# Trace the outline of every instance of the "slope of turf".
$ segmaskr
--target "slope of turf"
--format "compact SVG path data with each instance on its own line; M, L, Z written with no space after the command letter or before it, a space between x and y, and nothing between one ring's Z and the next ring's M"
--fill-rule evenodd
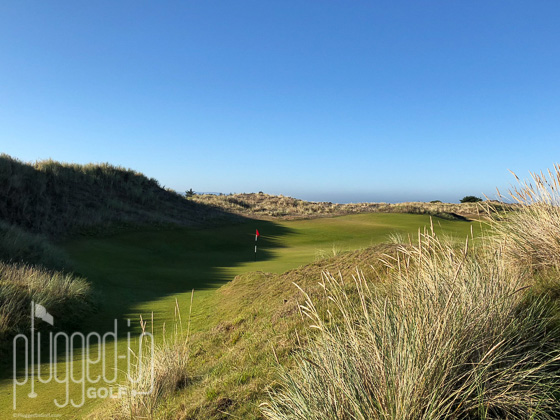
M200 301L212 291L239 274L250 271L259 271L280 273L310 262L326 254L362 248L388 241L391 234L416 235L419 228L430 225L429 216L402 214L363 214L332 218L295 221L253 221L225 227L201 229L178 228L170 230L153 230L121 234L103 238L79 239L67 243L66 248L78 267L78 272L88 278L104 298L101 314L108 319L125 316L138 319L140 312L146 318L153 311L160 323L172 321L174 299L180 295L185 299L192 289L196 289L195 312L200 314L202 307ZM434 223L441 233L465 237L470 234L471 223L435 219ZM254 261L254 231L258 228L261 234L258 243L257 261ZM99 329L99 320L91 326Z
M325 219L274 222L252 221L230 226L202 229L182 228L128 232L105 237L76 239L64 244L79 273L87 277L95 289L101 292L103 299L99 313L87 323L85 330L106 331L112 327L112 319L137 319L141 313L148 320L154 311L156 332L164 322L168 325L173 322L175 298L184 303L188 301L191 289L195 288L193 331L205 331L218 321L213 318L217 304L215 290L239 274L251 271L262 271L280 273L310 262L334 249L340 251L356 249L387 241L389 235L396 233L416 235L419 228L430 224L429 216L398 214L364 214ZM44 406L61 391L54 386L43 385L36 388L40 398L36 400L22 399L18 412L26 413L43 412L48 408L69 418L78 417L93 407L98 400L88 400L83 408L55 411L52 404ZM464 238L470 233L471 223L435 219L436 228L442 233ZM11 381L4 381L1 388L0 406L7 407L11 404ZM254 232L257 227L261 233L257 262L253 260ZM118 344L124 348L126 344L122 339Z

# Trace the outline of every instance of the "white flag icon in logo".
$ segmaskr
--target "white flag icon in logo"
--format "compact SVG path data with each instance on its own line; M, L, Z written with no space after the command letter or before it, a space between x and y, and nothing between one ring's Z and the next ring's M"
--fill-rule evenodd
M53 325L54 320L52 315L48 313L45 307L39 304L35 303L34 304L34 316L41 319L51 325Z

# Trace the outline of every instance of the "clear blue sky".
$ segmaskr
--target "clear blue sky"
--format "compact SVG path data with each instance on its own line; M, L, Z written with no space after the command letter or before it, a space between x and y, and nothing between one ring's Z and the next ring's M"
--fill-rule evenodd
M154 1L71 1L5 1L0 4L0 151L27 161L47 158L75 162L108 162L136 169L177 190L280 193L313 200L354 201L457 200L466 194L494 194L495 187L505 188L513 181L508 168L526 176L530 170L542 170L560 160L560 1L555 0L531 1L416 0L404 1L255 0L158 2Z

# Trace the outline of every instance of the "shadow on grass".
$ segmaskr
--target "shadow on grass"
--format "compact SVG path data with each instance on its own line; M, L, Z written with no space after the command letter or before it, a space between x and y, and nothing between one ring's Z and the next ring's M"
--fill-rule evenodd
M259 229L261 235L258 241L257 261L264 261L273 257L274 249L281 247L281 237L293 232L289 229L273 222L247 219L239 223L200 229L178 227L171 229L155 229L124 233L107 237L74 240L65 244L80 274L86 277L99 295L101 301L98 313L90 320L84 324L85 330L98 330L111 325L113 320L128 317L138 321L138 307L147 315L144 308L156 312L174 312L165 297L187 292L215 289L233 278L231 272L223 269L254 261L255 230Z
M244 219L235 223L221 224L205 228L172 227L158 228L153 227L102 236L76 237L62 244L72 259L76 273L87 278L97 296L98 310L82 323L80 331L84 333L113 331L115 319L119 321L118 337L122 339L130 330L124 328L126 319L131 319L133 330L139 330L139 314L149 320L150 312L154 312L156 328L160 330L162 323L173 319L174 300L169 297L183 293L208 291L217 288L233 279L235 269L227 269L255 261L255 230L258 229L261 235L258 240L257 263L273 258L273 251L281 247L281 238L288 234L295 234L292 230L270 221ZM1 369L0 379L11 379L11 369Z

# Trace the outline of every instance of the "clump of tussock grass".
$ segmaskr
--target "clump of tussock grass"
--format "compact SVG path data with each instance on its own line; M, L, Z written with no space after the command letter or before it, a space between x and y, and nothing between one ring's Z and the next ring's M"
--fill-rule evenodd
M318 260L327 259L333 257L335 257L343 252L345 252L335 243L333 243L331 249L326 250L324 249L320 249L316 250L316 255L315 259Z
M319 333L297 356L297 370L283 370L280 384L271 391L270 401L261 407L267 419L492 419L559 418L558 387L560 383L560 334L551 302L545 297L532 297L525 293L527 279L516 270L511 271L499 249L477 252L445 243L431 232L424 232L416 245L402 246L396 258L386 260L389 267L388 282L374 286L358 274L353 279L353 292L349 292L349 282L328 273L323 274L324 301L308 298L301 309L312 321L311 327Z
M29 311L32 300L46 307L55 318L57 328L73 326L89 312L92 308L90 289L89 283L83 279L70 274L22 264L12 264L0 262L0 343L6 343L6 338L19 332L26 331L30 324Z
M156 415L158 407L174 392L188 385L188 366L190 347L190 323L194 293L193 289L186 331L184 331L178 302L176 300L175 313L175 325L170 337L166 336L165 325L162 333L163 338L161 342L154 342L153 329L150 338L144 336L139 339L145 341L140 354L129 349L135 361L132 371L128 373L124 387L124 397L116 404L111 407L110 418L117 419L152 419ZM140 318L142 331L145 335L147 322ZM107 413L101 412L99 418L106 418Z
M68 268L70 264L65 253L47 240L44 236L28 232L15 225L11 225L5 222L0 220L0 261L40 265L48 268L57 269Z
M497 239L504 242L504 255L510 264L526 269L560 269L560 165L554 165L553 171L549 170L545 173L531 173L532 181L522 181L513 173L519 185L511 189L508 194L523 210L511 214L496 212L493 225L494 230L498 233Z

